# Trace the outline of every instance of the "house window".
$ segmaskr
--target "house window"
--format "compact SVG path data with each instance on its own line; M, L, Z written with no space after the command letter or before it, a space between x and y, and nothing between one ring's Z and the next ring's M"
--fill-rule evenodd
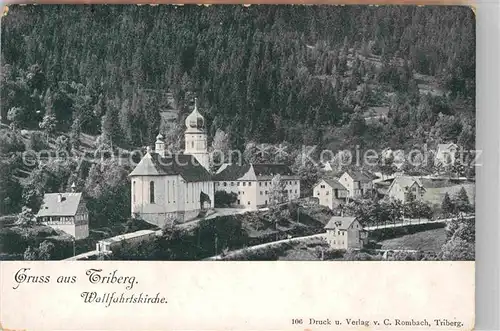
M263 183L259 182L259 186L262 186L262 184Z
M260 195L263 195L263 193L264 192L260 191Z
M266 196L268 193L268 191L265 191Z
M153 204L155 203L155 196L154 181L150 181L149 189L150 197L150 203Z
M237 182L237 186L240 186L240 182Z
M227 183L225 182L223 182L223 186L227 187L225 186L227 186Z
M295 190L295 193L297 193L297 190Z
M325 188L325 185L321 185L320 188Z
M250 201L249 202L248 200L247 205L250 205Z
M246 182L243 182L243 186L246 186Z
M267 182L265 182L265 186L267 186Z
M231 182L231 186L234 186L234 182Z
M251 186L252 183L250 182L249 181L248 186Z
M295 185L297 185L297 181L295 181Z
M318 190L317 195L320 196L320 192Z
M326 195L329 195L329 191L326 191Z
M338 235L340 235L340 231L338 231Z

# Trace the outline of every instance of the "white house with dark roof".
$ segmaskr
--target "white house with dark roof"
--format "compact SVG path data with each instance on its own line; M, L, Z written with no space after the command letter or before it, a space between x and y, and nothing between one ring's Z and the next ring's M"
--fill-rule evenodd
M435 158L435 164L438 165L445 165L443 166L454 164L456 156L456 154L459 148L456 144L452 143L447 143L449 144L438 144L436 153Z
M214 207L214 187L211 175L208 171L208 153L206 141L206 136L203 117L198 111L195 102L195 108L186 120L185 143L185 154L171 154L166 151L165 143L161 134L157 136L154 151L149 150L143 158L129 175L131 182L131 214L159 227L176 220L182 222L196 217L203 211Z
M77 240L86 238L89 234L89 220L87 208L81 193L46 193L44 196L42 205L36 216L38 221L55 229L61 230L71 235Z
M319 204L325 206L329 207L331 209L335 209L341 204L345 203L348 196L349 196L349 192L337 179L333 178L323 178L318 181L313 187L313 196L319 200Z
M406 176L397 176L392 182L387 190L386 195L389 198L395 199L405 203L407 199L407 195L412 194L415 200L422 200L426 190L420 179L416 177Z
M367 239L367 233L363 228L363 227L355 217L333 216L325 227L327 241L331 248L336 249L359 249L363 247Z
M215 191L224 191L228 193L234 192L238 196L237 201L237 205L249 209L253 209L270 204L270 198L271 182L275 175L280 175L283 187L285 200L288 201L300 198L300 178L287 166L283 164L248 164L237 165L239 164L225 164L221 166L214 176Z
M364 172L358 171L349 170L345 171L339 179L339 183L347 189L349 193L349 197L352 198L359 197L373 190L373 182L372 182L375 177L370 174Z

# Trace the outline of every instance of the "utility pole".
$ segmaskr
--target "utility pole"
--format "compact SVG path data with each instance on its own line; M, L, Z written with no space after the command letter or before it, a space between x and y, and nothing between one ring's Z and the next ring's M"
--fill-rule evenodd
M72 238L73 248L73 257L76 256L76 252L75 241L75 237Z

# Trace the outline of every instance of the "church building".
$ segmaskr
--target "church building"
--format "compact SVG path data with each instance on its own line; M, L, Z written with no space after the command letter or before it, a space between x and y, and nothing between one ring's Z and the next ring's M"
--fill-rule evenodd
M211 175L208 169L209 165L209 155L207 147L207 137L205 129L205 121L202 115L198 112L196 101L195 106L191 114L186 118L185 145L184 153L174 154L167 152L163 136L159 134L155 143L155 151L148 149L146 154L129 175L131 182L131 215L161 227L176 220L183 222L195 218L207 210L214 207L214 186Z

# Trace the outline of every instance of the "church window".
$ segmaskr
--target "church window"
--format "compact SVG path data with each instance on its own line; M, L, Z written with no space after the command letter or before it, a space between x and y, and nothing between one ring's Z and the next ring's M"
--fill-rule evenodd
M166 184L167 194L167 198L169 204L170 202L170 191L169 184L169 180L167 180L167 186Z
M136 183L134 180L132 184L133 199L133 203L137 202L136 201L135 189Z
M155 198L154 185L154 181L151 181L149 187L150 193L149 191L150 195L150 202L151 204L155 203Z

